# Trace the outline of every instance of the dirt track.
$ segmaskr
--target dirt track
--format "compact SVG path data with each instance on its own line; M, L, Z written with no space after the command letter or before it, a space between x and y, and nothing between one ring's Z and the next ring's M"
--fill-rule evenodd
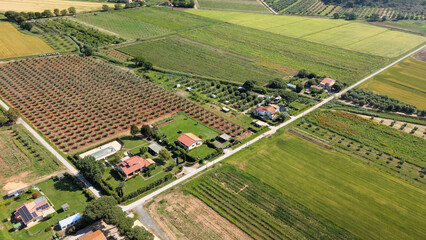
M237 227L221 216L205 204L202 201L191 195L184 195L182 191L175 191L157 198L147 209L147 210L157 223L167 235L167 239L209 239L213 240L220 239L251 239L250 237Z

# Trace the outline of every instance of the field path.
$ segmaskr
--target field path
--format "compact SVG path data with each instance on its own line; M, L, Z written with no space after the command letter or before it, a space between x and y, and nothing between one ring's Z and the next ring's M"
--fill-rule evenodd
M98 198L102 196L101 195L100 192L93 187L68 161L64 158L48 143L32 128L21 118L19 118L16 123L18 124L22 124L37 140L63 164L64 164L66 168L70 171L70 173L76 176L80 181L84 183L87 188ZM6 104L0 99L0 105L7 110L9 109L9 106Z
M303 117L312 112L331 101L339 97L343 94L352 89L365 82L373 77L398 63L408 57L423 49L426 45L423 46L404 56L383 68L372 74L362 79L356 83L347 88L340 92L323 100L311 108L305 111L297 116L292 117L287 121L277 126L272 126L269 131L264 133L244 144L235 149L226 149L223 155L211 162L206 163L205 165L184 176L161 188L132 203L128 205L122 206L123 211L127 211L135 208L143 204L154 197L171 188L187 180L197 174L203 171L236 153L249 146L255 143L261 139L265 137L269 136L275 133L280 129Z
M103 32L111 35L118 36L120 35L116 33L102 28L98 26L93 25L77 19L75 18L67 17L67 19L75 22L86 26L89 27L93 28L101 32Z

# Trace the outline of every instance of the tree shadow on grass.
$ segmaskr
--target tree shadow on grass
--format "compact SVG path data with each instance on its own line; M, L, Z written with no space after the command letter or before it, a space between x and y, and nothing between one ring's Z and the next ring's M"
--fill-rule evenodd
M78 180L71 176L67 176L59 180L54 183L54 187L56 190L72 192L79 191L83 190L83 189L80 185L76 183Z

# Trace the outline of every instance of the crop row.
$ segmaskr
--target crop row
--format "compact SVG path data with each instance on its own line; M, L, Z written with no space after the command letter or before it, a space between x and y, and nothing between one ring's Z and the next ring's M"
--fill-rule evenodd
M277 227L283 231L273 232L279 235L279 239L291 239L298 238L319 239L325 237L329 239L350 239L354 237L350 234L331 223L314 214L308 209L255 178L229 165L225 166L206 176L190 185L188 190L207 204L241 228L254 238L266 238L272 239L277 235L265 236L266 233L260 233L257 231L277 231L272 228ZM253 218L253 213L256 217L257 223Z
M140 124L152 122L176 111L184 111L190 115L219 130L232 136L237 137L245 133L246 129L210 112L190 101L169 92L133 74L116 69L107 64L94 59L75 56L59 56L61 57L21 60L0 66L0 95L17 109L46 136L63 150L68 152L72 149L79 149L102 139L108 138L127 130L130 124Z

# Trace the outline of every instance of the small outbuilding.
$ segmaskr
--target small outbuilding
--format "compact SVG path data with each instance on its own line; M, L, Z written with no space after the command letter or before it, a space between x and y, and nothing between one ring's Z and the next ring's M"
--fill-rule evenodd
M226 113L230 111L230 109L226 107L222 107L222 111Z
M75 214L58 222L58 224L61 230L66 229L78 223L78 222L82 217L80 213L76 213L78 214Z
M64 178L64 174L62 173L58 173L60 174L56 174L58 175L56 176L58 180L60 180Z
M62 205L61 208L63 211L66 211L70 209L70 207L68 203L66 203Z
M163 148L163 147L158 144L154 142L155 143L150 144L148 147L148 151L152 154L154 155L158 155L159 153Z
M219 137L220 140L224 142L226 142L230 140L231 138L232 137L228 135L224 133L225 134L221 134Z

